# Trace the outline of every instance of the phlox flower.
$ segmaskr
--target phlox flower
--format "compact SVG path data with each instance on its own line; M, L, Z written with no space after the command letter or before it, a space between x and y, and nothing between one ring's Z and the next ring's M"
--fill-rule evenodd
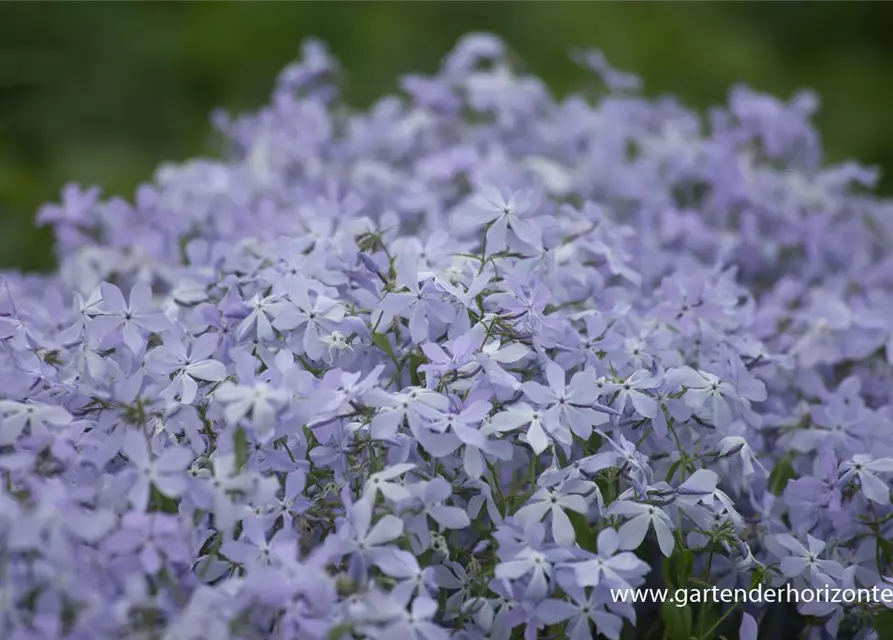
M606 514L611 515L625 516L630 517L620 528L618 533L621 539L621 549L638 549L650 528L654 529L661 552L666 556L670 556L675 546L675 541L672 533L675 526L669 516L659 507L626 500L622 500L611 504L608 508Z
M171 322L166 316L155 309L152 303L152 292L148 285L140 283L133 286L128 302L117 286L103 282L100 289L102 301L99 307L99 313L90 319L87 329L98 339L105 339L113 333L120 331L125 345L136 354L142 352L146 344L145 333L160 333L171 328Z

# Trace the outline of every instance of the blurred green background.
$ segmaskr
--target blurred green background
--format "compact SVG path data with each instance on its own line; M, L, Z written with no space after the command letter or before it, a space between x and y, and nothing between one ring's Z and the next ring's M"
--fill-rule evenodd
M566 59L571 47L600 46L614 65L643 76L648 94L675 93L699 109L723 100L730 84L740 81L786 98L800 87L813 87L824 100L818 121L832 161L853 157L885 169L884 192L893 188L893 3L777 3L482 2L128 3L59 3L0 3L0 266L34 270L53 266L49 232L32 229L33 216L40 203L56 199L62 185L69 180L102 185L106 194L130 194L160 161L182 159L214 151L208 114L217 105L236 111L251 109L265 102L276 73L296 55L300 41L311 34L327 41L346 69L346 97L356 105L366 105L382 93L395 90L398 75L413 71L432 72L460 35L470 30L488 30L502 35L531 71L545 78L559 95L581 83L585 73Z

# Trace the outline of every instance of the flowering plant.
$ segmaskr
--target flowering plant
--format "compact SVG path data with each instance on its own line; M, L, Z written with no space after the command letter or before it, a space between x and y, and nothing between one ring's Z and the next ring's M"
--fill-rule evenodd
M250 116L215 118L233 146L229 158L163 166L131 203L72 185L37 217L54 228L61 266L51 276L4 274L0 291L0 636L9 640L135 638L170 640L588 638L755 638L760 628L816 638L875 638L890 620L883 603L802 603L795 607L705 603L692 608L632 606L609 593L643 585L889 588L893 574L893 205L870 194L876 173L853 163L824 167L818 135L808 121L817 100L805 92L787 103L740 87L705 119L670 98L646 99L636 78L611 68L599 53L576 54L597 80L592 93L556 100L540 80L517 72L498 38L474 33L462 39L435 76L403 77L401 97L385 97L366 112L351 111L337 97L338 66L319 42L305 44L302 60L281 72L269 106Z

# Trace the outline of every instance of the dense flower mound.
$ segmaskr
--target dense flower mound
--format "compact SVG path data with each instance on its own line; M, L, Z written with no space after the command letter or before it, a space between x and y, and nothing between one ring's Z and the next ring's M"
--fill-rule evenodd
M37 218L55 229L60 266L51 276L4 274L0 287L0 636L6 640L80 639L238 640L631 638L793 637L876 637L887 612L883 602L661 605L615 602L610 589L657 586L890 588L893 581L893 205L871 194L875 173L855 164L825 167L811 117L817 101L807 93L787 102L736 87L727 105L701 117L670 98L646 99L636 78L610 68L598 52L576 56L593 74L592 94L555 99L540 80L517 72L499 39L481 33L463 38L435 76L405 76L396 95L358 113L337 98L338 66L317 42L280 75L269 106L250 116L215 120L233 146L229 158L163 166L131 203L72 185Z

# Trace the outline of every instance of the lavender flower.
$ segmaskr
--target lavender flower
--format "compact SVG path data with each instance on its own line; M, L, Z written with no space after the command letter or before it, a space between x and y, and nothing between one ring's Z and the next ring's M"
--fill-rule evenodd
M693 629L686 610L616 601L611 589L700 586L890 588L893 572L890 476L893 472L893 207L872 193L876 173L853 163L826 167L810 117L817 103L808 93L786 102L739 87L705 117L670 99L649 100L635 77L611 67L601 53L577 52L577 61L600 78L601 93L555 100L541 81L514 68L505 44L490 34L469 34L432 76L412 75L367 111L347 108L338 93L339 66L320 42L309 43L279 77L268 105L252 115L214 118L233 151L222 159L163 165L130 203L72 184L37 217L54 228L60 267L46 276L0 275L0 637L13 639L213 638L294 640L359 637L493 639L735 635L755 639L759 627L803 626L811 639L883 637L887 602L801 603L795 611L698 602L696 619L720 625Z

